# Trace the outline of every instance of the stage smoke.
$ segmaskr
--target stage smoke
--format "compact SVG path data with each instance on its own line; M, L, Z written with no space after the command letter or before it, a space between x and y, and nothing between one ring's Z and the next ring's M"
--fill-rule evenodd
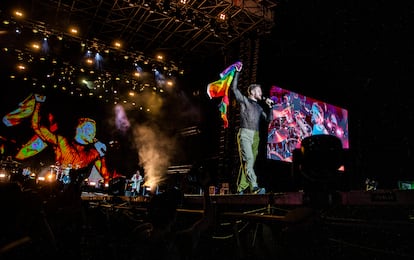
M177 145L175 138L166 136L168 135L161 131L154 125L149 126L145 125L143 126L139 126L134 129L134 138L139 151L139 160L144 170L145 181L144 186L149 186L153 188L161 183L166 179L166 175L171 162L172 155L174 154Z
M121 105L116 105L114 109L115 111L115 121L116 129L122 133L124 134L127 132L131 125L129 121L123 106Z

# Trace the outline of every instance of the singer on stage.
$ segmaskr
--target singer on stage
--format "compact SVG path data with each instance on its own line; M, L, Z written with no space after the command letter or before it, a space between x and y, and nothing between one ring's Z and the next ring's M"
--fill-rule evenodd
M37 136L46 143L52 146L55 154L55 161L57 162L63 167L71 166L72 171L80 173L82 169L87 169L95 167L97 172L101 175L105 182L108 183L111 176L106 164L105 156L106 150L106 145L96 139L96 124L94 120L89 118L79 118L76 128L74 138L70 139L60 134L51 131L47 125L42 124L40 108L45 101L46 97L41 95L35 94L35 105L32 117L32 127ZM88 176L78 176L83 178Z
M256 174L254 168L255 163L258 153L260 139L259 130L261 120L271 121L272 117L272 113L268 114L258 102L263 99L261 86L258 84L251 84L247 89L248 96L243 95L237 86L240 72L242 68L241 63L240 66L236 66L236 71L232 83L231 88L240 107L240 127L237 136L238 147L240 159L240 167L237 182L237 193L240 194L250 193L257 194L263 194L266 192L264 188L259 187ZM273 100L267 98L263 101L270 107L274 104Z

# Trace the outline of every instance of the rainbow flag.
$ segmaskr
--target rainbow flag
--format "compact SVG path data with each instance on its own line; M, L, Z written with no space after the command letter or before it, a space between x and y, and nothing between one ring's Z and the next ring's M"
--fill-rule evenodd
M210 99L220 97L222 97L222 100L218 106L220 111L222 120L223 120L224 128L227 128L229 124L227 116L227 109L229 102L228 91L232 83L237 66L238 67L242 66L242 62L236 62L225 69L220 75L220 79L211 83L207 84L207 93Z

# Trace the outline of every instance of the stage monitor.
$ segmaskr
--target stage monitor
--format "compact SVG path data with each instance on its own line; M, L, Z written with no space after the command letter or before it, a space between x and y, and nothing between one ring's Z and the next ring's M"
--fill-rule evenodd
M327 135L334 135L341 140L343 149L349 149L348 120L348 110L337 106L284 89L277 86L272 86L270 90L270 97L275 103L271 110L274 119L268 124L267 155L267 159L288 162L292 162L294 150L300 148L302 140L309 136L322 134Z

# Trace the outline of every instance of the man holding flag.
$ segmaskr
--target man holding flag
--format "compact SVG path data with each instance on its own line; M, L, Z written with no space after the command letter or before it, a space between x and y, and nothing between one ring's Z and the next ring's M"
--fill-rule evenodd
M208 85L207 89L210 98L219 96L223 96L222 107L220 107L225 128L228 126L227 118L223 106L226 109L229 103L228 96L228 88L230 86L240 107L240 127L237 134L237 138L240 161L240 167L237 182L237 194L249 193L256 194L265 194L265 189L258 186L256 174L254 168L255 163L258 153L260 139L259 130L261 120L271 121L271 113L267 114L259 102L263 99L261 86L258 84L251 84L248 88L248 96L243 95L237 86L239 76L242 66L242 62L236 62L230 66L220 74L221 79ZM271 99L265 99L265 103L270 107L274 104Z

